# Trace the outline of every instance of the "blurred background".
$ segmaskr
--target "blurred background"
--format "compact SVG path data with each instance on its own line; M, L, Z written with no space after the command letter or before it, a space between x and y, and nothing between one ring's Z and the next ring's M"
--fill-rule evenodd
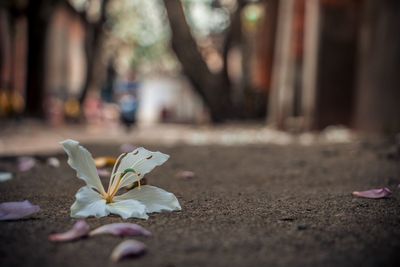
M225 122L253 123L291 132L303 132L323 129L331 125L342 125L361 132L390 134L400 132L400 2L395 0L267 0L261 1L227 0L2 0L0 4L0 120L2 125L21 124L32 118L44 121L52 127L71 125L97 125L126 128L163 123L198 125L213 125Z

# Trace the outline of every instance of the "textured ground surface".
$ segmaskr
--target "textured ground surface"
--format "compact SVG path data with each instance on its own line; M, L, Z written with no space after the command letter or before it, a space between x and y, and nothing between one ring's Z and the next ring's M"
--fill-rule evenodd
M148 220L128 220L137 223L152 231L154 236L150 238L140 238L148 247L148 253L141 258L118 263L119 266L331 266L400 266L400 190L396 189L392 198L379 200L358 199L351 196L351 191L387 186L394 190L400 181L400 160L387 158L388 147L381 143L360 143L347 145L279 146L241 146L233 147L211 146L197 146L151 147L170 154L170 160L148 176L150 183L175 193L179 199L183 208L182 212L152 215ZM109 259L112 248L123 239L115 237L104 236L63 244L56 244L46 241L50 233L69 229L75 221L69 217L69 208L74 199L74 194L83 184L66 164L66 158L60 155L62 166L56 170L41 163L28 173L16 173L14 179L0 184L0 201L14 201L28 199L42 207L42 211L31 218L12 222L0 222L0 266L115 266ZM88 145L95 156L118 154L118 145ZM87 220L91 227L122 220L116 217ZM187 180L174 177L179 170L193 170L196 174L195 178ZM0 160L0 169L16 172L15 164L8 158Z

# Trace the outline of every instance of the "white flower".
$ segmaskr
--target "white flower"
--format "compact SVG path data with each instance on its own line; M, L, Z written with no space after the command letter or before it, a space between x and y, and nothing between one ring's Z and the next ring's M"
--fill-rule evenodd
M133 217L137 218L148 219L147 213L167 211L172 211L181 210L180 204L174 194L153 186L146 185L140 186L140 181L146 173L150 172L155 167L163 164L170 156L159 152L152 152L142 148L138 148L131 152L120 155L112 170L108 189L106 192L103 186L98 175L94 161L90 153L76 141L72 140L66 140L61 143L69 157L68 163L72 168L76 170L78 178L83 179L87 185L79 189L75 196L76 200L71 207L71 217L78 218L82 218L91 216L100 217L109 215L110 213L119 215L124 219ZM138 182L139 186L121 195L117 195L120 189L131 186L134 182Z

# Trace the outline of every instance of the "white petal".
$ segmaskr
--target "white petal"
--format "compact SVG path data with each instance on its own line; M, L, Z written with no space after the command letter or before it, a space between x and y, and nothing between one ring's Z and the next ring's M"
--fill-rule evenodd
M80 188L76 195L75 194L76 200L71 207L71 217L76 218L84 218L92 216L97 217L103 217L108 215L109 213L106 207L106 202L99 193L95 192L94 190L87 186Z
M136 218L147 219L148 217L145 210L146 208L143 204L138 201L132 199L128 199L126 200L115 200L115 202L107 204L107 209L109 213L120 215L123 219L132 218Z
M63 147L69 158L67 163L77 172L77 176L81 179L85 181L87 185L99 191L100 193L105 194L103 186L97 173L96 167L93 159L91 154L83 147L79 145L79 142L70 139L62 142Z
M158 212L167 211L174 211L181 210L181 207L175 195L157 187L146 185L144 185L139 188L137 187L133 189L122 195L114 197L115 200L134 199L139 201L146 206L146 213Z
M12 173L8 172L0 172L0 182L4 182L12 179L13 177Z
M137 175L130 173L126 175L121 184L120 188L130 185L135 182L143 178L143 176L149 172L157 166L161 165L168 160L169 156L160 152L154 152L147 150L142 147L140 147L127 154L121 161L117 169L117 173L123 173L127 169L131 168L134 169Z

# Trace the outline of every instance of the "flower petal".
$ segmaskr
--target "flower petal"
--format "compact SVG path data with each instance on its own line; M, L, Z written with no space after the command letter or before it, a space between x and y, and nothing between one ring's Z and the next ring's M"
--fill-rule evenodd
M143 176L149 172L157 166L161 165L168 160L169 156L160 152L154 152L147 150L142 147L140 147L129 153L124 157L123 157L117 169L116 173L123 173L127 169L131 168L135 170L136 174L132 173L128 173L123 179L119 187L120 188L131 185L133 183L143 178Z
M369 190L358 192L359 191L354 191L352 194L355 196L365 198L369 198L376 199L390 197L392 193L390 189L385 187L386 188L374 189Z
M99 193L96 192L88 186L84 186L75 194L76 200L71 207L71 217L76 218L85 218L90 216L99 217L103 217L108 215L109 213L106 207L106 202Z
M16 202L9 202L1 203L0 206L0 220L13 220L20 219L40 211L40 207L29 202L30 201L24 200L26 201Z
M175 195L157 187L146 185L139 187L135 188L122 195L114 197L115 200L134 199L139 201L146 206L146 213L158 212L167 211L177 211L182 209Z
M109 213L120 215L123 219L132 218L137 218L146 219L149 217L146 213L146 207L140 202L133 199L131 199L123 200L119 201L114 198L115 202L107 204L107 209Z
M36 160L32 157L26 156L22 157L19 157L18 160L18 169L20 172L24 172L28 171L33 168L36 164Z
M191 171L186 171L182 170L184 171L179 171L176 175L177 178L187 179L191 179L195 177L195 173Z
M115 262L119 261L125 258L130 256L132 257L136 257L142 255L146 252L146 246L142 242L135 240L127 240L122 242L114 248L111 255L111 259Z
M119 236L151 236L151 232L150 232L141 226L137 224L131 223L114 223L110 224L104 225L90 232L90 236L98 235L103 234L109 234Z
M4 182L12 179L13 177L12 173L8 172L0 172L0 182Z
M87 236L90 230L90 226L83 220L78 220L74 225L69 231L62 233L58 233L50 235L49 238L50 241L59 242L71 241L76 240L82 237Z
M81 179L85 181L87 185L99 191L100 193L105 194L103 186L97 173L96 167L93 160L92 155L83 147L79 145L79 142L70 139L62 142L63 147L69 158L67 163L77 172L77 176Z
M60 166L60 161L55 157L49 157L46 162L47 164L48 165L52 167L57 168Z

